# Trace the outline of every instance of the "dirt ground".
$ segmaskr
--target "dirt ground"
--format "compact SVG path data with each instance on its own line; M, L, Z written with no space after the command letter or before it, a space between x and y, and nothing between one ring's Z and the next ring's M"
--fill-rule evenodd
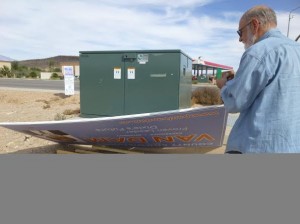
M62 93L46 92L41 91L0 89L0 122L11 122L34 121L46 121L68 119L79 115L80 102L79 93L72 96L66 96ZM20 133L1 127L0 128L0 154L11 153L56 153L57 145L56 143Z

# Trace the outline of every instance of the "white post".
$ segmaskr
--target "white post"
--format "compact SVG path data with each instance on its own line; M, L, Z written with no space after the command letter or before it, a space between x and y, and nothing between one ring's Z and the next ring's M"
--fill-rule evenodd
M300 8L300 6L299 6L295 8L289 12L289 17L288 24L287 37L289 37L289 31L290 25L290 21L293 17L291 14L292 12Z

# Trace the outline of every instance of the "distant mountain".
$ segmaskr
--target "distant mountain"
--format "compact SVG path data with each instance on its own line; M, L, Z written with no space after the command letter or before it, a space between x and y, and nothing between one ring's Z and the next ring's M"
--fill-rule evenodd
M35 59L18 61L19 65L21 65L33 68L39 68L45 70L49 68L50 66L53 68L61 68L61 66L69 65L72 66L70 65L76 66L74 65L79 65L79 56L57 56L48 58L42 59Z
M0 61L13 61L15 60L8 57L1 55L0 56Z

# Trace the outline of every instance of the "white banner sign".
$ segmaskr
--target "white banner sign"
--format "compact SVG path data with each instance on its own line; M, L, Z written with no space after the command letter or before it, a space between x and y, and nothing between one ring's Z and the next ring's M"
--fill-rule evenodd
M227 113L223 106L210 106L208 107L194 108L152 113L110 117L60 121L36 122L0 123L1 126L20 132L32 135L41 138L61 143L72 144L101 145L103 146L124 147L141 147L145 148L160 147L217 147L222 146L226 127L227 117Z

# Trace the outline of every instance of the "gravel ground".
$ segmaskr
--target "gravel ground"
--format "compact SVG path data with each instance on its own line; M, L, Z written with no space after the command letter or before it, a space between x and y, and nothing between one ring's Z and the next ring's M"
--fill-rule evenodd
M16 89L15 90L9 89L0 89L0 122L11 122L34 121L49 121L57 119L59 117L64 117L67 119L78 115L79 114L68 115L64 115L64 112L69 111L79 111L80 105L79 94L75 94L74 96L66 96L62 93L59 93L40 91L20 90ZM1 127L0 128L0 153L55 153L58 146L56 143L30 136Z

